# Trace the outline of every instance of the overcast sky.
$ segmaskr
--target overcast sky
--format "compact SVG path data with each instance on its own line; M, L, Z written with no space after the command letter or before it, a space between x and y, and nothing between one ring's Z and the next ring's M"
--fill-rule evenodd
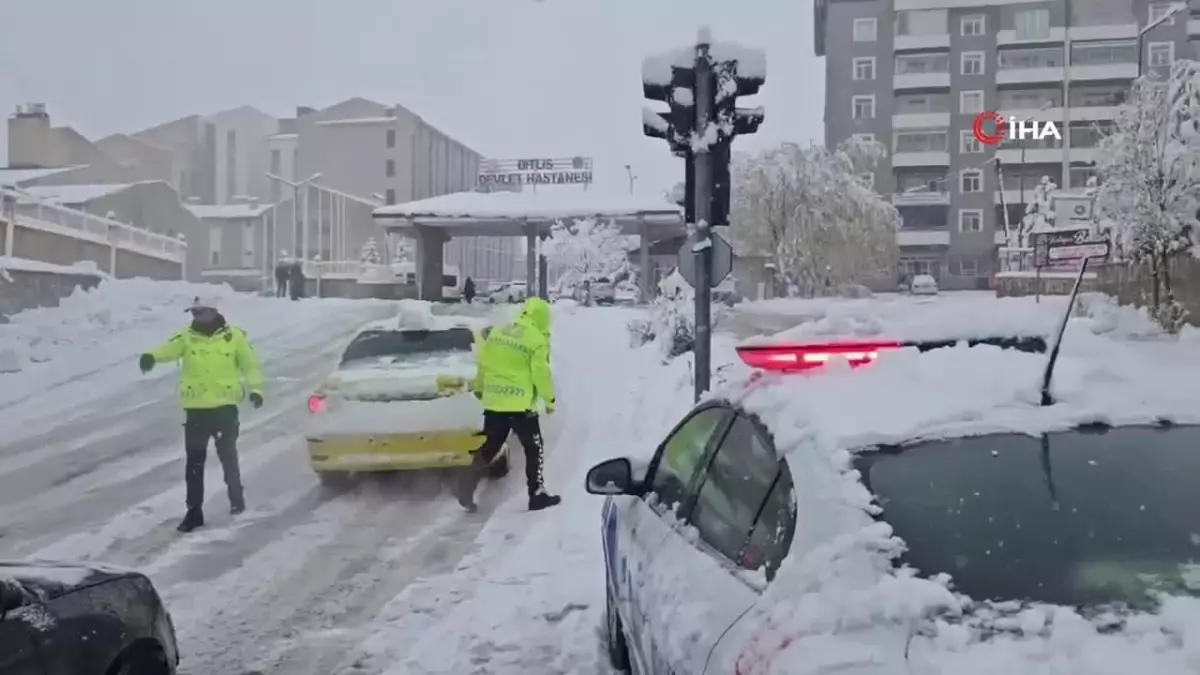
M272 0L5 0L0 19L0 103L8 113L20 102L46 102L55 124L69 124L92 139L114 132L130 132L193 113L209 113L248 103L274 115L291 116L296 105L324 106L355 96L404 105L486 156L498 158L587 155L595 157L598 183L627 187L625 164L632 164L639 192L660 189L682 179L682 165L670 158L664 142L640 135L640 62L646 54L690 43L699 24L708 23L716 37L766 49L769 78L757 100L767 111L759 135L737 142L735 149L751 150L784 140L805 142L822 137L823 63L812 54L812 0Z

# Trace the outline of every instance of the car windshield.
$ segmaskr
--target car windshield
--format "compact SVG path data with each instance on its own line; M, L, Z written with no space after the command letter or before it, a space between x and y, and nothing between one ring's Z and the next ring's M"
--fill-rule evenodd
M435 353L450 352L471 352L474 342L474 334L469 328L453 328L446 330L431 331L427 330L371 330L360 333L347 347L341 359L343 365L354 361L384 357L402 357L423 356Z
M926 574L949 573L956 589L977 600L1016 600L1095 608L1121 607L1151 608L1161 593L1200 595L1200 488L1200 426L1133 426L1129 427L1089 427L1037 437L1017 434L999 434L927 442L858 455L856 466L883 509L881 516L908 545L902 561Z

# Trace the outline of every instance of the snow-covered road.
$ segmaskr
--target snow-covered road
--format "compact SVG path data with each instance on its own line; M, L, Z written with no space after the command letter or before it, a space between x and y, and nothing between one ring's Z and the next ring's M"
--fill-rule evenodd
M184 537L174 530L183 510L182 417L175 400L175 368L161 367L145 378L137 373L135 354L184 324L187 317L171 306L135 330L114 331L89 346L63 343L46 363L35 364L12 376L28 388L0 411L0 548L0 558L81 559L133 566L151 575L177 622L184 675L225 675L253 672L324 675L362 637L358 628L417 577L451 570L470 546L496 504L521 484L519 467L511 480L488 488L478 514L467 517L434 477L392 477L364 482L353 492L335 496L322 489L308 468L297 426L306 413L304 401L327 372L345 340L363 322L396 313L394 303L339 301L288 302L235 297L226 313L253 336L267 376L267 404L260 410L243 409L240 449L249 510L235 519L230 516L217 460L211 452L206 480L208 527ZM555 438L553 425L546 430L550 444Z

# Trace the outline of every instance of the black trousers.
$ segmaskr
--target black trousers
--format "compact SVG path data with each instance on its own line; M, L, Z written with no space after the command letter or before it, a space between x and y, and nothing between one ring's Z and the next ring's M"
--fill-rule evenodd
M534 412L505 412L485 411L483 432L485 440L476 453L472 469L469 473L472 486L476 485L485 473L487 467L499 452L511 434L516 435L524 448L525 454L527 489L530 496L544 490L543 474L544 449L538 414Z
M276 276L276 297L282 298L287 296L288 286L288 280L286 276Z
M221 464L230 502L234 506L244 506L244 497L240 471L237 444L240 424L237 405L231 405L210 409L185 409L184 437L186 456L185 468L186 502L188 510L201 509L204 499L204 471L209 440L214 440L217 456Z

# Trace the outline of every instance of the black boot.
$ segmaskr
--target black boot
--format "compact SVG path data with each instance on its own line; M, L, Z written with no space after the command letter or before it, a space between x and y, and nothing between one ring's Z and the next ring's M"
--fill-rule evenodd
M239 500L235 501L231 501L230 514L235 516L244 513L245 509L245 505L244 500Z
M188 509L183 519L176 529L180 532L188 533L204 525L204 518L201 509Z
M561 497L557 495L553 495L549 494L542 488L535 493L529 496L529 511L537 511L558 505L561 501Z
M454 485L454 493L457 500L462 507L469 513L474 513L479 509L473 497L478 481L472 474L464 474Z

